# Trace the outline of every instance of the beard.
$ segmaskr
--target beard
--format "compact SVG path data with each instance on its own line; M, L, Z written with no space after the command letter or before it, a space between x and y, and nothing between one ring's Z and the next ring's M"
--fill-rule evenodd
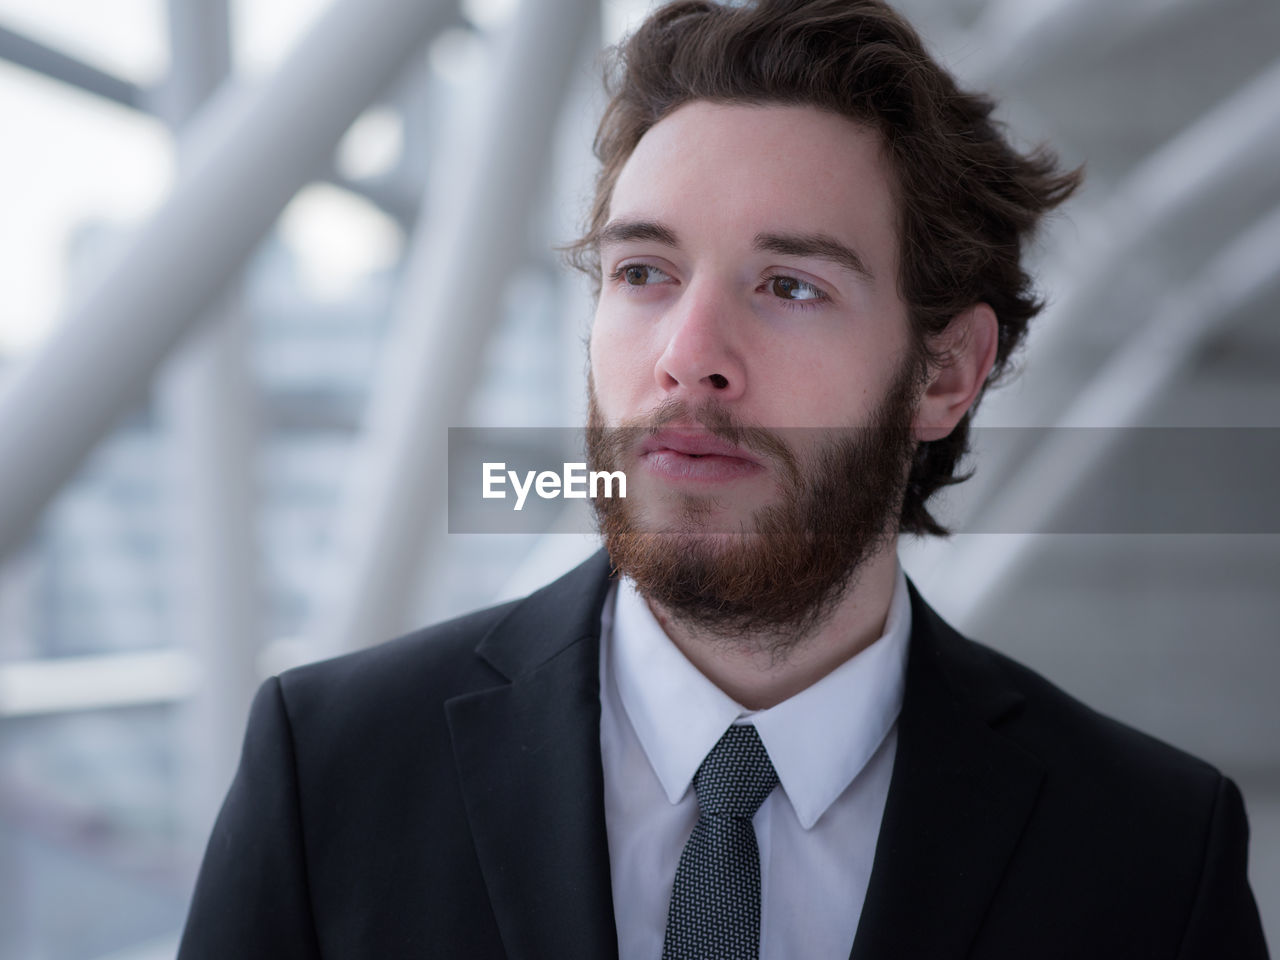
M592 503L614 569L631 578L646 599L696 633L733 643L757 642L779 659L827 619L865 562L895 541L907 479L915 448L911 427L920 379L920 365L911 356L902 365L865 428L790 430L809 439L807 455L798 456L781 432L743 423L714 398L695 407L679 400L667 401L646 417L609 427L604 424L590 376L587 448L592 470L628 470L640 440L673 423L695 423L712 435L757 454L775 467L779 496L735 527L714 529L712 519L723 504L714 496L677 493L678 519L666 529L654 529L627 499L598 497Z

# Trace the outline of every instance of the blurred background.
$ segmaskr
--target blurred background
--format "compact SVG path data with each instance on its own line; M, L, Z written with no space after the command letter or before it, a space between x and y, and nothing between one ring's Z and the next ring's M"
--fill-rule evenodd
M172 955L203 844L235 764L250 695L265 675L535 588L596 549L589 535L449 535L442 507L446 426L572 426L581 422L589 289L561 266L553 247L575 237L591 192L590 140L600 107L600 51L646 14L648 0L40 0L0 0L0 852L0 960L148 960ZM1045 232L1034 255L1049 306L1033 333L1017 380L984 402L974 478L947 505L966 531L945 542L904 543L903 563L938 609L963 630L1041 670L1080 699L1212 761L1242 785L1253 825L1251 875L1272 946L1280 940L1280 534L1273 518L1221 531L1177 521L1200 489L1274 503L1280 398L1280 8L1274 0L903 0L899 5L965 84L993 91L1018 142L1050 141L1070 164L1087 164L1086 188ZM1160 531L1083 533L1069 520L1142 471L1126 452L1134 428L1226 431L1226 454L1183 465L1194 481L1173 498L1148 476L1138 492L1167 499ZM1100 440L1081 450L1060 427L1090 428ZM1254 454L1249 471L1220 472L1246 446ZM1017 443L989 443L1007 427L1024 428Z

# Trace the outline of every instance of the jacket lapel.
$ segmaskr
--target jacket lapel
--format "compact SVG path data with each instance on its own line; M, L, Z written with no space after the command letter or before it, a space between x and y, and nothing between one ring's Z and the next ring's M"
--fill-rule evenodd
M475 846L504 945L510 958L614 958L617 954L603 800L603 781L599 741L599 615L609 584L607 559L603 553L517 606L481 643L476 651L511 682L450 700L446 707L457 766Z
M1035 758L998 732L999 723L1018 711L1022 697L1006 688L992 661L945 624L911 587L913 627L896 758L868 890L852 953L852 960L888 960L910 956L942 960L966 956L1033 807L1044 771Z

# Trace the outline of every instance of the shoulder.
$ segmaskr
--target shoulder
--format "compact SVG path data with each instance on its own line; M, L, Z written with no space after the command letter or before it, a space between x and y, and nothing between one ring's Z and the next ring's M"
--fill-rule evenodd
M991 731L1040 768L1041 776L1033 814L1022 837L1019 878L1027 891L1046 887L1046 893L1090 876L1104 865L1109 877L1089 880L1101 898L1121 900L1140 888L1147 899L1172 915L1184 915L1193 900L1211 845L1218 843L1242 850L1248 834L1238 789L1212 764L1091 708L1028 667L968 639L964 645L972 666L986 670L1006 691L1006 710L991 722ZM1046 865L1058 863L1063 874L1054 880L1042 872Z
M1012 931L1030 942L1060 921L1056 937L1069 940L1074 929L1102 932L1115 955L1264 956L1256 909L1247 881L1248 825L1243 800L1236 785L1211 764L1103 714L1070 695L1033 670L997 652L966 639L963 650L973 669L987 672L1006 692L1004 714L991 721L991 730L1040 769L1039 787L1006 877L1014 894L993 907L992 930ZM1098 942L1082 942L1072 955L1100 955Z
M942 691L967 713L976 713L1001 737L1011 741L1043 766L1052 785L1062 782L1103 791L1156 791L1177 785L1211 797L1221 775L1210 764L1092 708L1031 668L954 630L913 591L913 642L922 641L913 652L911 669L918 679L932 674L942 677L942 684L928 686L935 694Z
M1152 864L1163 864L1175 887L1189 891L1225 794L1235 795L1234 790L1213 765L1094 709L1027 666L956 632L916 595L913 612L913 651L909 659L906 714L915 680L917 736L947 736L945 726L962 718L975 719L988 731L974 741L988 745L991 752L969 756L977 763L998 755L1034 773L1038 783L1034 810L1022 842L1035 863L1091 861L1115 864L1118 856L1135 870L1115 868L1115 875L1138 883ZM982 770L969 771L981 780Z
M281 697L291 722L313 724L318 729L391 729L427 718L443 719L443 704L452 698L501 685L556 654L559 649L593 629L598 634L600 611L608 581L607 561L599 555L527 597L485 608L352 653L289 670L278 678Z
M477 653L478 644L514 610L519 600L476 611L368 648L285 671L278 679L281 699L292 726L350 733L367 727L395 730L430 713L428 706L438 708L450 698L501 683L504 678Z
M1176 786L1202 793L1208 799L1216 789L1221 774L1209 763L1088 706L1034 670L977 642L965 640L974 659L985 661L986 667L1020 698L996 728L1043 762L1052 775L1076 778L1081 785L1099 789L1118 788L1160 791Z

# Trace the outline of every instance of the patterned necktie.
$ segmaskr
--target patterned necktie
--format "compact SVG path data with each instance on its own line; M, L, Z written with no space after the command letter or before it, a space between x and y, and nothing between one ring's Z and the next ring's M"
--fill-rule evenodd
M693 780L701 814L680 858L675 877L664 943L663 960L758 960L761 899L759 850L751 818L779 781L754 725L733 725L704 759Z

